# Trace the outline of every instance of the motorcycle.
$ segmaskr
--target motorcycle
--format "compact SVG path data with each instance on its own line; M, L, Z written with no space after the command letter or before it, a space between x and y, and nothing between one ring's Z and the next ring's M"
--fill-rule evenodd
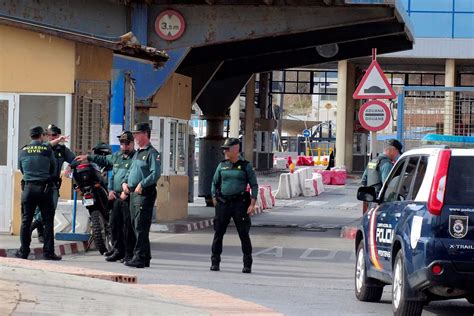
M111 235L111 231L108 224L109 220L108 192L104 177L102 173L94 163L74 161L70 166L72 173L72 177L74 181L73 188L82 193L82 204L88 209L90 217L92 236L96 246L101 255L113 249Z

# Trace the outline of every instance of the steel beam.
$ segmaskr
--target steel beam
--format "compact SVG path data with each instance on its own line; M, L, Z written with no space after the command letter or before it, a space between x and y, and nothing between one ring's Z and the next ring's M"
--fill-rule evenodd
M232 103L239 94L242 89L251 77L251 73L238 76L231 77L219 80L217 79L213 79L197 100L197 103L206 116L225 116L227 111Z
M223 63L222 61L218 61L210 63L197 65L189 67L179 67L175 72L188 76L192 78L192 104L194 104L204 90L212 79Z
M286 6L222 5L218 6L196 5L154 5L150 7L149 41L151 46L167 49L182 47L195 47L228 42L236 42L244 40L285 35L324 29L329 30L336 27L349 26L364 22L376 22L394 18L394 8L388 5L368 6L329 6L325 5L317 6ZM186 30L181 38L174 41L166 41L157 36L154 26L155 19L163 10L174 9L182 14L186 22Z
M411 42L407 42L401 46L400 39L401 35L397 35L364 40L348 42L339 44L339 52L333 57L329 58L325 58L319 55L314 48L310 48L288 52L278 53L226 61L216 75L216 79L223 79L240 75L270 71L276 69L282 69L334 61L366 56L370 56L372 47L376 47L379 54L383 54L405 49L409 49L413 46Z
M129 31L126 24L127 10L126 6L117 2L109 1L85 0L63 1L65 0L43 0L39 1L25 0L16 0L14 1L0 1L0 16L16 18L49 26L64 30L68 30L77 33L83 33L91 36L106 37L117 37L123 35Z
M391 19L390 21L361 23L357 25L339 27L333 29L329 32L327 29L270 37L255 39L249 39L237 42L230 42L193 48L181 65L181 67L187 67L219 60L223 60L241 58L248 56L264 55L272 53L312 47L319 45L357 40L397 34L404 34L404 26L396 21L396 19Z

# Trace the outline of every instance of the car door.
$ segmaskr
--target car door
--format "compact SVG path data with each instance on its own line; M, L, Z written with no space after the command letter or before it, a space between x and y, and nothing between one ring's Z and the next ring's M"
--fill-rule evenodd
M378 229L378 242L380 243L379 248L383 255L383 260L381 260L384 270L392 272L392 262L391 258L392 246L396 227L402 215L407 215L407 208L412 202L412 198L413 184L416 177L417 166L420 159L419 155L406 157L401 173L398 176L398 184L394 185L392 192L390 186L387 186L384 197L384 203L386 206L385 216L383 218L383 226Z
M402 157L393 168L382 189L379 199L380 201L378 206L370 211L369 234L369 246L370 262L374 268L388 276L389 271L386 270L387 262L390 262L390 254L389 250L392 242L393 225L394 224L387 220L387 216L395 206L396 199L395 199L407 159Z

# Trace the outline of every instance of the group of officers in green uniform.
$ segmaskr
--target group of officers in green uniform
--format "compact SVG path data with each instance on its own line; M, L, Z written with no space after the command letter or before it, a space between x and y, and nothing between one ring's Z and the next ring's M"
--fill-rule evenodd
M54 253L54 219L61 183L61 170L64 162L70 163L75 160L93 162L106 170L113 170L108 185L108 198L111 203L110 221L113 249L105 254L107 262L121 261L127 266L139 268L149 267L151 258L149 235L155 201L157 196L156 186L161 173L161 155L150 143L151 130L148 123L137 123L132 131L124 131L118 137L120 144L120 151L105 156L92 154L75 156L64 144L68 139L56 125L49 125L46 131L40 125L30 129L31 142L22 148L19 155L19 168L23 175L22 186L22 219L20 235L21 246L15 255L19 258L28 259L32 233L37 228L39 237L43 239L43 258L47 260L61 260L61 256ZM240 157L240 141L235 138L227 138L222 148L226 159L218 165L213 178L211 191L215 208L214 226L215 234L212 242L211 271L219 271L221 258L223 239L231 218L235 224L242 244L243 260L243 273L251 273L252 265L252 247L249 235L251 224L250 215L254 212L258 191L257 179L251 164Z
M66 141L68 137L61 135L61 129L51 124L46 131L40 126L36 126L30 129L31 142L20 150L18 166L23 175L21 200L22 206L22 220L20 234L21 247L15 255L19 258L27 259L29 255L32 231L37 228L39 236L43 236L43 258L47 260L61 260L61 256L54 253L54 219L61 182L61 169L64 162L71 163L74 159L82 161L90 160L104 167L112 169L112 177L108 184L109 198L113 205L110 215L110 224L112 232L113 250L107 254L106 261L113 261L122 260L125 265L138 268L149 267L151 258L149 235L153 209L157 194L156 185L161 173L160 155L150 143L151 130L148 123L137 123L132 132L126 131L118 136L121 150L116 153L103 157L96 155L82 155L77 157L62 143ZM40 213L35 216L35 209ZM138 149L135 151L135 142Z
M70 163L74 160L89 161L112 171L112 177L108 183L109 199L112 204L110 216L110 225L113 243L113 249L106 254L106 262L122 261L127 266L139 268L149 267L151 258L149 235L155 201L157 196L156 185L161 173L161 154L151 145L150 138L151 130L148 123L138 123L132 132L126 131L119 135L120 151L106 156L94 155L81 155L76 157L63 143L68 138L61 135L61 130L53 125L48 126L47 132L40 126L30 128L31 143L21 149L19 157L19 168L23 175L22 186L22 220L20 236L21 246L17 253L17 257L27 259L30 251L31 233L35 227L44 238L43 257L47 260L61 260L60 256L54 253L54 215L58 200L61 183L61 167L64 162ZM251 223L250 215L254 212L258 191L257 179L251 164L240 156L240 141L236 138L227 138L222 147L226 158L218 166L213 177L211 191L215 208L214 229L210 271L219 271L224 237L231 218L234 222L240 239L243 255L243 273L252 273L252 246L249 234ZM384 150L382 154L370 161L362 177L362 185L375 187L379 192L393 165L402 153L402 145L397 139L390 139L384 142ZM45 142L47 134L50 140Z

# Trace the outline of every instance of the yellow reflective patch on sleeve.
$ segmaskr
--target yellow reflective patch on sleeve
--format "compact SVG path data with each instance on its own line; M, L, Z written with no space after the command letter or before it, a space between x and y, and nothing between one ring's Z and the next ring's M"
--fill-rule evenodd
M368 168L371 169L375 169L377 167L377 163L373 162L369 162L368 164Z

